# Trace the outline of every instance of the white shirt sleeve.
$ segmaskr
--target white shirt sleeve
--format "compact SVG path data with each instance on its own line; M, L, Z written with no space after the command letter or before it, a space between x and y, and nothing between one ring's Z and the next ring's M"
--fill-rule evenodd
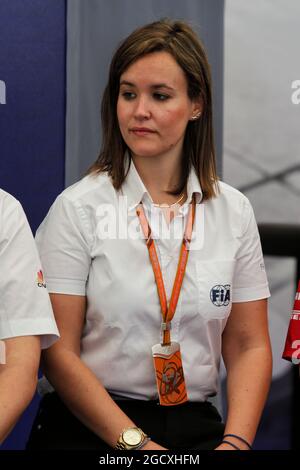
M30 227L20 203L6 192L0 201L0 339L6 339L19 336L40 335L42 348L48 348L59 336L47 290L43 278L40 261Z
M240 302L257 300L269 297L270 295L263 257L259 233L253 210L249 200L245 197L242 215L242 232L239 241L239 248L237 252L233 284L233 289L232 302Z
M37 231L36 240L42 262L44 268L48 291L52 293L59 293L77 295L86 295L86 285L90 268L91 260L89 244L86 238L87 229L84 229L83 211L81 206L71 201L63 195L60 195L51 208L46 218Z

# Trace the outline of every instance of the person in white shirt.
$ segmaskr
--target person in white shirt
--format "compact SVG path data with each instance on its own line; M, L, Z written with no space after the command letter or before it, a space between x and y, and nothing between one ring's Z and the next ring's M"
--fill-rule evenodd
M32 398L37 384L37 375L40 357L40 349L50 347L59 336L46 286L44 281L39 258L31 231L20 203L11 195L0 189L0 444L5 439Z
M140 449L144 450L181 449L249 449L254 438L269 387L271 375L271 354L267 323L267 299L269 293L258 232L250 202L240 192L219 181L216 175L213 138L210 70L204 50L194 31L184 22L165 19L140 28L123 41L112 59L108 83L102 100L103 146L99 157L84 179L67 189L58 197L38 231L37 240L54 311L62 339L44 353L44 370L50 384L43 384L45 394L28 443L28 449ZM222 354L227 369L228 409L226 427L221 421L220 415L208 399L218 392L218 373Z

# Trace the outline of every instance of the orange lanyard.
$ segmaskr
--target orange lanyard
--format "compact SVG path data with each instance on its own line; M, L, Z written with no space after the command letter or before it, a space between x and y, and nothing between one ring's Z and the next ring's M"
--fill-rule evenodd
M170 332L170 323L175 314L187 263L189 254L189 246L191 239L195 215L195 195L193 195L192 203L190 206L185 230L182 242L175 280L173 286L171 298L168 307L164 283L154 241L151 234L151 229L147 220L142 204L137 208L136 212L139 218L142 229L144 234L147 247L154 274L161 306L162 317L163 345L169 345L171 341Z

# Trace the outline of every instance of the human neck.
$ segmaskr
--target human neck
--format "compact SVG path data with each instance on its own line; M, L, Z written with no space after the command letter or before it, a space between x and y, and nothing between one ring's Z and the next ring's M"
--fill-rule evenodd
M178 196L173 196L168 194L167 191L170 191L177 187L180 180L181 172L181 167L180 156L176 157L169 155L150 157L142 157L133 154L132 159L141 179L149 192L154 202L161 203L172 203L174 198L178 200Z

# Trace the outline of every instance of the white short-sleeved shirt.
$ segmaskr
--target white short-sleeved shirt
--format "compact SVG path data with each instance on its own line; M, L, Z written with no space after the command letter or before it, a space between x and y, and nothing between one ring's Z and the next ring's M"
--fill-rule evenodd
M81 357L110 393L130 398L145 399L157 399L156 385L151 353L152 346L160 341L161 310L153 272L135 209L141 200L146 208L156 245L168 299L170 297L177 266L182 237L188 210L188 203L195 192L197 201L195 225L187 267L171 332L172 340L180 342L188 396L191 401L201 401L217 393L219 367L221 352L221 336L230 312L232 302L243 302L265 298L270 295L263 260L257 225L248 199L238 191L224 183L220 182L220 195L202 203L202 191L195 171L191 170L188 181L188 199L168 228L161 214L161 209L153 206L151 199L133 163L120 191L116 191L106 173L86 177L66 190L58 197L38 231L37 239L49 292L82 295L88 298L86 317L81 343Z
M41 335L41 348L48 348L59 336L47 290L43 279L40 260L30 228L23 210L19 202L6 192L0 189L0 339L2 340L14 337L33 335Z

